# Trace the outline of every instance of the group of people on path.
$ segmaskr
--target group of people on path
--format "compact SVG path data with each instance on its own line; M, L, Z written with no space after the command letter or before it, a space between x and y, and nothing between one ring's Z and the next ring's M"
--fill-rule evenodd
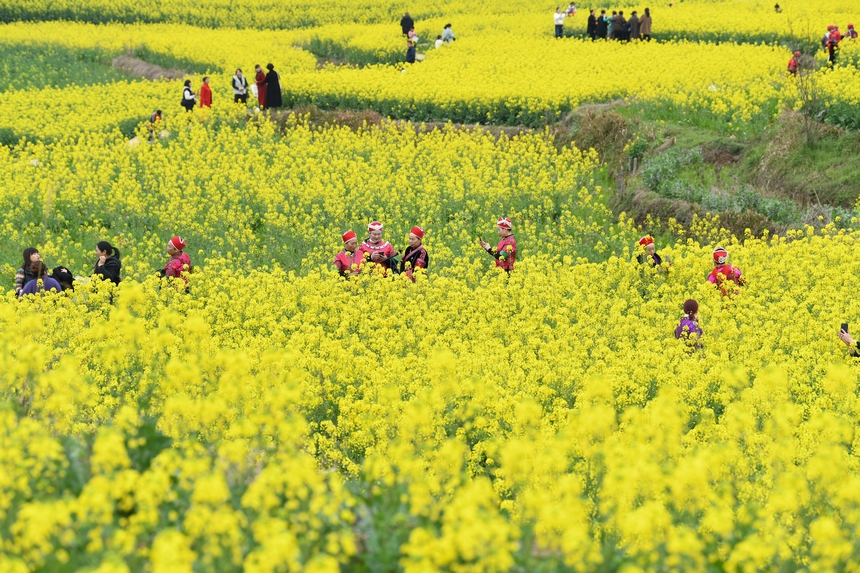
M279 108L283 106L280 77L273 64L269 63L266 67L267 71L265 73L259 64L255 66L254 84L249 84L249 80L243 73L241 69L237 69L231 80L231 86L234 103L247 104L249 90L255 94L259 108L264 109ZM207 108L212 106L213 100L212 90L209 84L209 76L203 78L199 92L195 93L190 79L184 81L181 105L189 112L199 105L200 108Z
M429 263L429 256L423 244L425 229L415 225L410 231L407 246L402 255L402 260L397 260L400 255L388 241L383 240L383 223L374 220L368 226L368 237L360 243L355 232L350 230L342 234L343 247L334 260L334 266L341 276L347 278L357 275L369 265L386 275L393 274L405 274L415 283L414 271L419 268L428 269ZM512 221L506 217L502 217L497 220L496 229L500 239L495 248L479 237L478 241L482 248L495 259L495 266L509 273L514 269L517 253L517 245L512 229Z
M16 272L14 287L16 297L31 295L52 290L58 292L73 291L76 278L66 266L57 266L49 274L47 266L42 260L38 249L31 247L23 249L23 264ZM120 250L106 241L100 241L95 245L96 259L90 276L109 281L117 285L121 282L121 272L122 266ZM166 251L170 258L162 269L158 271L159 276L182 279L183 283L179 283L187 290L187 278L184 274L193 271L189 255L185 252L186 244L185 240L178 236L174 236L167 243Z
M417 46L419 39L415 30L415 22L407 11L401 19L400 24L401 32L406 38L406 51L405 62L412 64L418 59ZM444 27L441 34L437 35L434 45L437 50L444 45L454 42L456 39L451 23L447 23Z

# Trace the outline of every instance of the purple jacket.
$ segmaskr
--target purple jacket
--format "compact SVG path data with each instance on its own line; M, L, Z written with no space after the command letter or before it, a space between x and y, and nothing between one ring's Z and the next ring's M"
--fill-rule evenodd
M23 288L20 295L31 294L36 294L37 290L40 291L44 290L45 291L56 290L56 292L61 292L63 287L54 279L44 275L41 279L43 282L44 288L39 290L37 285L38 281L34 279L28 282Z
M695 322L685 317L681 319L679 326L675 330L675 337L680 339L683 336L688 336L693 333L696 333L697 338L701 336L703 332L699 325Z

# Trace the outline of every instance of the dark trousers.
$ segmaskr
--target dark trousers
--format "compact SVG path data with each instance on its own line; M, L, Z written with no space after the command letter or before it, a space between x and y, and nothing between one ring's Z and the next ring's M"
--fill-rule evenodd
M563 37L563 25L555 25L555 38L559 38Z
M641 37L644 40L650 41L651 37L650 34L642 34Z
M239 103L240 101L243 105L247 103L247 94L234 94L234 103Z

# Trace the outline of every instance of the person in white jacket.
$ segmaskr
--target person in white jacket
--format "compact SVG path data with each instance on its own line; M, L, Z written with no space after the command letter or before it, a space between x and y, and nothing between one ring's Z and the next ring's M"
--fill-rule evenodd
M563 38L563 26L566 15L559 6L557 8L554 15L555 31L555 38Z

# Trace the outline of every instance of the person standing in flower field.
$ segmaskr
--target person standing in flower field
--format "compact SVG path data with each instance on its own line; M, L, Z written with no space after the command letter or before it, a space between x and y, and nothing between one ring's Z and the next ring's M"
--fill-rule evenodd
M405 251L403 257L400 267L400 272L406 274L415 283L413 272L416 268L422 268L427 269L429 264L429 256L426 250L423 246L423 240L425 232L421 227L415 226L411 229L408 237L409 245Z
M450 43L456 40L455 35L452 29L452 24L449 23L444 26L442 34L442 39L444 43Z
M788 63L788 72L792 75L797 76L799 59L801 55L800 51L796 51L791 58Z
M237 69L232 79L232 86L234 97L234 103L240 103L245 104L247 103L248 89L248 82L241 69Z
M693 335L695 335L696 345L699 345L698 340L703 334L698 313L699 306L697 301L692 299L687 299L683 306L683 314L679 323L674 332L676 339L684 339L689 342L693 342Z
M658 267L662 265L663 261L660 255L656 253L656 250L653 237L646 235L637 242L644 252L637 256L637 261L641 264L650 263L652 267Z
M742 286L746 283L746 279L742 275L741 270L727 263L728 257L728 253L726 249L718 246L713 252L714 268L709 275L707 280L718 287L724 297L729 295L727 283L731 282L736 286ZM738 294L739 292L736 288L732 294Z
M854 23L849 23L844 38L846 38L850 40L854 40L858 38L858 34L854 27Z
M183 95L181 105L185 108L187 112L191 112L194 108L196 103L196 97L192 89L191 84L191 80L185 80L183 88Z
M334 265L342 277L347 277L359 274L363 257L361 253L356 253L358 242L356 234L352 229L342 235L343 245L343 249L335 256Z
M188 280L185 274L193 272L190 258L184 251L187 245L185 240L178 236L174 236L168 241L167 248L167 254L170 255L170 259L160 273L163 277L182 278L187 289Z
M272 63L268 63L267 68L268 72L265 77L266 91L266 108L269 109L282 107L283 103L282 99L280 78L278 72L275 71Z
M594 41L597 33L597 19L595 16L595 12L592 8L588 17L587 22L587 34L593 42Z
M115 247L106 241L99 241L96 246L96 253L98 258L94 269L93 274L101 277L102 279L111 281L117 286L121 280L120 272L121 270L120 251Z
M374 221L368 225L369 237L362 242L358 249L359 253L363 259L381 267L386 272L391 269L397 270L396 263L394 260L396 254L392 245L388 242L383 240L382 237L384 227L382 223L378 221Z
M651 36L652 21L649 8L645 8L644 13L639 20L639 30L641 38L650 42Z
M206 107L211 109L212 101L212 91L209 85L209 77L204 77L202 82L200 93L200 107L202 108Z
M488 243L479 238L480 243L483 249L496 259L496 267L500 268L509 273L514 269L517 253L516 241L512 229L512 225L511 220L505 217L498 218L496 226L500 239L495 249Z
M415 44L411 39L407 39L407 49L405 59L405 63L415 64L416 59L416 49Z
M262 70L261 66L258 63L255 67L255 81L257 89L257 98L260 109L264 109L266 104L266 74Z
M557 39L563 37L563 26L566 15L559 6L557 8L554 15L555 33L555 38Z
M414 28L414 21L411 17L407 11L402 18L400 24L403 35L408 35L409 31Z

